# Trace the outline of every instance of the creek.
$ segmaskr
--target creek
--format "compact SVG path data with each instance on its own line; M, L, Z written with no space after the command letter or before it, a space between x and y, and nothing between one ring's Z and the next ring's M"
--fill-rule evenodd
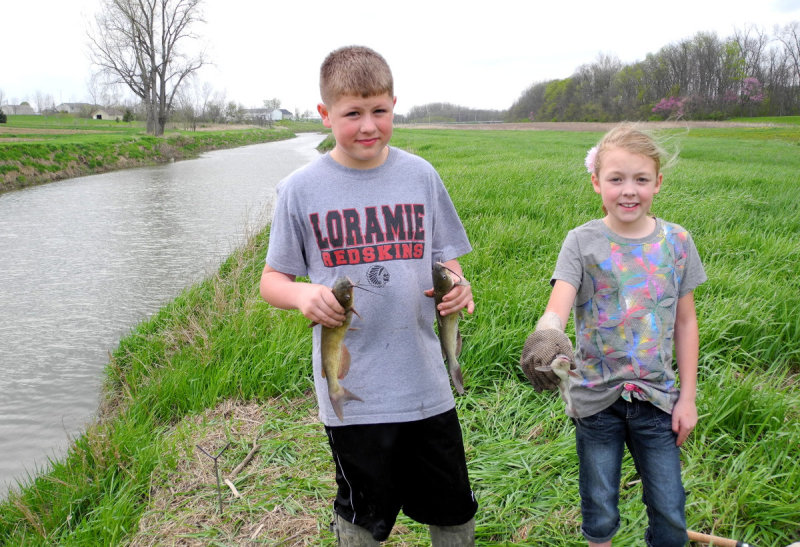
M269 220L276 185L281 179L319 154L315 148L325 136L305 133L294 139L206 153L198 159L70 179L0 195L0 371L0 499L18 482L47 467L49 459L62 458L71 441L85 429L97 410L105 365L122 337L186 288L210 275L248 235L263 228Z

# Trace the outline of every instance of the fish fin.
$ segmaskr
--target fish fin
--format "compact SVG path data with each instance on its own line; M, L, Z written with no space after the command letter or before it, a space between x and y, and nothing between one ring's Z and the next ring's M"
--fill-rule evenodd
M343 406L344 402L352 400L363 402L363 399L343 387L342 387L341 391L335 395L329 394L330 401L335 413L340 420L343 421Z
M463 340L459 329L458 331L457 329L457 337L455 353L456 357L460 356L462 349L463 344Z
M464 394L463 381L463 375L460 366L455 367L450 369L450 373L454 386L456 390L459 394Z
M308 326L308 328L312 328L316 326L317 324L318 326L318 323L314 321L315 322L311 322Z
M346 345L342 344L341 349L341 358L338 378L342 379L348 374L351 362L351 357Z
M353 308L351 308L351 310L354 314L360 318L361 318L360 314Z

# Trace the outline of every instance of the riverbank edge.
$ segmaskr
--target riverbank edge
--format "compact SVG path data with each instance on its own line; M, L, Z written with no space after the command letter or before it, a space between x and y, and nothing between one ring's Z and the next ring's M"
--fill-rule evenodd
M53 145L41 143L25 143L22 151L16 159L0 161L0 193L76 177L85 176L124 169L154 165L195 158L204 152L289 139L295 137L297 133L283 127L268 129L239 129L188 133L184 132L158 137L143 135L134 136L111 144L95 143L82 143Z

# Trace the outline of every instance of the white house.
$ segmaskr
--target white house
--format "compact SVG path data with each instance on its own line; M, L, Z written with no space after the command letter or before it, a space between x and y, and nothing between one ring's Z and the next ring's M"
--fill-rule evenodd
M93 105L88 103L61 103L55 107L56 112L63 112L71 114L81 114L90 112L92 109L97 108Z
M243 118L250 121L264 122L268 120L274 121L287 120L293 119L293 115L290 111L283 109L277 109L271 110L263 108L256 108L252 109L247 109L243 110Z
M113 109L101 109L92 110L91 118L97 120L109 120L122 121L124 115L123 113Z
M270 116L273 121L288 120L293 120L293 114L289 111L285 109L274 109L270 114Z
M7 115L33 115L37 113L33 109L29 104L26 103L18 105L11 105L9 104L0 106L0 110Z

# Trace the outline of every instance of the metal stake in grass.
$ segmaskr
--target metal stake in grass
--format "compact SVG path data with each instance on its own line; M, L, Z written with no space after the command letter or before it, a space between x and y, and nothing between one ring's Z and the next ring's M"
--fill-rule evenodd
M222 512L222 501L221 488L220 475L218 465L218 460L221 455L227 450L230 445L229 441L215 457L210 454L198 444L197 447L202 452L211 459L213 460L217 484L218 496L219 509L220 515Z

